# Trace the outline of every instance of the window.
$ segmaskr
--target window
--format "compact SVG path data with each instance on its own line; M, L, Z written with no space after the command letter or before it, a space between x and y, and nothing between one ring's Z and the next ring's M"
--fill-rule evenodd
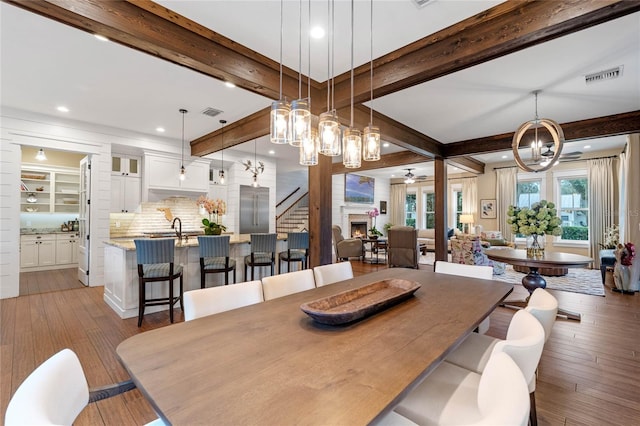
M539 178L538 180L532 180L518 181L516 191L517 199L516 197L517 207L531 207L532 204L541 200L541 190L542 182Z
M464 224L460 223L460 215L464 212L462 211L463 209L462 204L463 195L461 190L456 190L455 192L454 190L455 210L455 225L462 233L464 225Z
M423 192L423 204L425 208L424 228L431 229L435 228L435 194L432 192Z
M406 197L405 214L406 214L405 221L405 225L416 227L416 192L412 193L407 193Z
M557 202L558 210L558 214L562 221L562 234L561 239L566 240L570 240L589 241L589 226L588 219L589 215L588 202L588 181L587 177L582 176L580 177L562 177L557 179L559 198Z

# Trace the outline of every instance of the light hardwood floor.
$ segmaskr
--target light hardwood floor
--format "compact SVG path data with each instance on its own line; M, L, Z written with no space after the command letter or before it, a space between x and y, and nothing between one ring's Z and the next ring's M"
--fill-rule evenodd
M640 295L621 295L606 289L606 297L590 296L558 291L553 292L562 307L583 313L582 322L558 320L544 350L540 366L536 391L539 425L640 425ZM127 379L128 375L117 359L115 349L120 342L134 334L169 325L168 312L146 315L141 329L136 328L136 319L121 320L103 301L103 287L51 291L1 300L0 367L0 404L2 420L11 395L26 376L38 365L58 350L69 347L77 353L86 372L90 388ZM81 414L76 425L110 425L143 424L156 418L151 408L138 390L117 397L91 404ZM490 336L504 337L513 310L499 307L491 316ZM355 276L385 267L352 262ZM176 312L176 321L184 321L179 308ZM74 272L67 272L67 280L76 280Z

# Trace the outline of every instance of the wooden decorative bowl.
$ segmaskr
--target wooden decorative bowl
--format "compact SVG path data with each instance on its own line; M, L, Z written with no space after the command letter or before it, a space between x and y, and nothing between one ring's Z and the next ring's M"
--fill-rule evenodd
M418 282L400 279L389 279L372 283L359 288L346 291L301 305L301 310L319 323L333 325L346 324L360 319L385 309L410 297L421 286Z

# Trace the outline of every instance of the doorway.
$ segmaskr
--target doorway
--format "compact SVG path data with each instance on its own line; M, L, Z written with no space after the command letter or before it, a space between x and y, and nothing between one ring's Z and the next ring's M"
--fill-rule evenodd
M79 265L88 263L88 253L84 263L80 261L79 238L74 235L80 231L79 227L72 228L71 223L77 223L81 214L81 162L87 154L48 149L44 149L44 158L37 154L41 149L22 145L21 150L21 201L18 206L20 222L21 245L20 256L21 271L19 275L19 295L33 294L84 287L79 277ZM25 241L40 235L47 239L47 244L35 249L31 247L34 243Z

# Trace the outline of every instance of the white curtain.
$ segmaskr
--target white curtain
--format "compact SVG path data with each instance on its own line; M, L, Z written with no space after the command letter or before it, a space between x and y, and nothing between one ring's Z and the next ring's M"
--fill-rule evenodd
M589 256L593 258L595 269L600 267L599 251L604 240L604 234L607 229L614 224L614 216L615 212L614 199L614 177L613 162L612 158L600 158L587 160L589 187L589 228L590 232L589 241Z
M448 184L448 194L450 194L449 211L456 211L457 205L456 199L452 194L452 186L457 185L461 185L462 199L462 214L472 214L476 223L479 218L477 215L478 208L477 185L477 177L469 177L467 178L463 178L449 179Z
M391 185L390 197L389 216L390 223L394 225L405 225L405 220L406 216L405 212L406 202L406 185L396 184Z
M637 195L640 187L640 134L632 134L627 137L626 153L620 156L620 170L619 188L620 198L620 242L632 242L636 248L636 257L633 261L631 271L631 284L630 289L635 290L639 290L640 284L640 197Z
M516 204L517 169L516 167L515 167L496 169L496 197L497 227L502 233L504 238L508 241L512 241L514 236L509 225L506 223L508 206Z

